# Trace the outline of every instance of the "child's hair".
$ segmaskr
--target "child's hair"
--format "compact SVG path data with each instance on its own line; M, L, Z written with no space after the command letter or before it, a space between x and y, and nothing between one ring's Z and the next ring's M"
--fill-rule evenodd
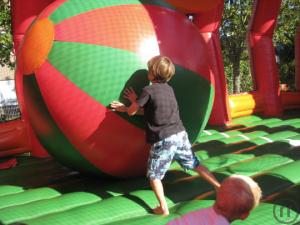
M148 70L154 77L155 81L160 82L158 83L163 83L167 82L172 78L175 73L175 67L170 58L163 56L159 55L152 58L148 61Z
M228 218L233 217L237 217L245 213L248 213L258 205L260 201L262 193L260 188L256 182L250 177L241 175L233 175L225 179L224 179L219 190L217 194L216 205L218 209L222 212L222 214Z

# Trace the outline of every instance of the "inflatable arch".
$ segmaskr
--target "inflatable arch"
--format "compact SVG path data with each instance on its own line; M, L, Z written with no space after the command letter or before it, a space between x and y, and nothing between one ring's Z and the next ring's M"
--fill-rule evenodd
M251 62L251 70L256 90L252 92L229 96L227 92L219 37L218 30L222 16L224 1L205 1L199 6L195 1L191 1L185 6L180 5L180 1L173 0L169 0L168 3L172 4L185 13L194 13L194 23L200 32L201 40L205 40L206 46L201 47L207 49L207 57L206 65L201 70L205 77L211 82L215 95L212 108L209 123L213 125L223 125L230 124L232 118L248 115L255 113L262 113L267 116L278 116L282 114L283 110L293 108L299 108L300 104L299 92L280 92L279 85L279 76L277 67L275 61L275 55L272 38L281 3L281 0L272 1L264 0L257 0L254 2L252 18L250 23L247 37ZM12 0L12 18L14 45L17 54L26 31L30 25L48 5L49 11L62 4L67 1L60 0L56 1L48 0L39 1L29 0L25 3L21 0ZM21 71L17 71L16 81L18 96L23 115L23 120L27 123L32 147L33 151L33 155L39 156L46 155L46 153L36 136L28 122L29 116L24 103L24 92L20 75ZM296 46L296 86L299 90L299 27L298 32L295 42ZM203 63L200 58L196 60L199 64ZM266 67L262 62L268 62ZM207 121L207 117L202 121Z

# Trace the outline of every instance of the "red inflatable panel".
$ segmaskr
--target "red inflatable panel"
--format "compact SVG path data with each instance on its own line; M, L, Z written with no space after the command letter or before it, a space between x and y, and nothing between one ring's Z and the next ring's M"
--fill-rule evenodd
M22 153L31 151L30 150L30 145L29 141L28 134L25 122L21 120L18 120L9 122L1 123L0 124L0 157L6 156L9 155Z
M275 59L275 52L272 39L277 17L280 9L281 0L275 0L271 1L267 0L256 0L253 14L248 35L248 43L251 56L251 67L255 82L257 92L262 95L263 109L265 116L280 116L282 113L282 108L280 96L279 79L279 74Z
M200 0L202 1L196 0L166 0L166 2L167 2L175 7L181 11L185 13L196 13L208 11L214 9L222 0Z
M253 33L260 34L266 36L272 37L273 36L274 28L275 30L277 16L279 12L281 4L281 0L256 0L254 4L254 9L253 16L252 18L250 31Z
M194 22L199 29L199 30L206 41L208 49L210 67L213 79L212 82L215 87L215 91L216 91L211 115L209 120L209 124L214 125L223 125L229 123L231 118L230 117L228 102L228 95L225 78L223 61L218 30L221 22L224 5L224 0L222 0L218 6L212 10L196 14L194 18Z
M13 0L11 1L12 7L12 14L13 22L12 20L13 30L13 34L24 34L29 26L39 13L47 6L55 0L25 0L27 1L21 0Z
M283 104L284 109L291 109L300 108L300 92L298 91L296 92L281 92L282 106Z
M26 31L32 22L42 10L56 0L11 0L12 16L12 23L13 35L14 49L17 55L19 46L23 38ZM40 144L37 139L33 133L31 128L29 124L27 124L28 132L29 134L27 142L31 142L33 151L32 154L35 156L39 156L43 157L48 155ZM16 88L18 99L19 104L21 109L23 121L22 123L27 123L26 110L24 107L22 93L23 92L22 82L16 82ZM15 79L18 79L22 76L18 70L16 73ZM15 150L14 150L9 153L14 155Z
M27 1L21 0L11 0L12 14L12 25L14 41L14 47L16 51L27 29L40 12L47 6L55 0L25 0Z

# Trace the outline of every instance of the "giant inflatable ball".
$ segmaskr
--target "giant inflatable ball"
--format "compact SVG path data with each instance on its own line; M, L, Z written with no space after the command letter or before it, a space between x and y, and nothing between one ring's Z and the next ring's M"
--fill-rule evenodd
M145 174L150 146L145 140L143 116L132 117L112 111L109 107L110 101L117 100L125 101L122 97L123 90L127 87L133 87L138 94L147 84L147 62L151 57L160 54L170 57L176 66L176 74L169 84L173 86L179 104L181 116L192 143L195 140L207 122L212 106L214 88L211 83L206 45L196 28L184 15L163 1L111 0L95 0L91 1L73 0L58 0L44 9L28 30L18 54L18 70L22 72L21 82L22 95L31 125L42 146L54 157L62 163L74 169L99 175L107 175L115 177L133 177Z

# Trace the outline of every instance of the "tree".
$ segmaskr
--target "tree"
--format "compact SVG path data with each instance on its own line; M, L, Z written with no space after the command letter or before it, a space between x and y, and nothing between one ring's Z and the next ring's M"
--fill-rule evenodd
M295 81L295 54L294 56L295 51L294 47L295 45L294 41L295 41L296 30L300 23L300 4L299 0L283 0L282 3L279 17L278 18L277 26L274 35L274 44L276 47L276 52L279 59L278 63L280 76L280 82L288 84L291 89L295 88L294 87Z
M223 20L220 30L222 49L224 60L225 71L227 78L229 90L229 93L237 93L252 90L252 78L250 74L249 63L249 54L247 50L246 39L246 34L249 21L252 11L253 0L225 0ZM278 67L279 65L280 83L287 83L292 87L295 81L294 40L297 26L299 26L300 16L300 4L299 0L282 0L281 10L277 22L277 26L275 31L273 40L276 47L276 53L279 58Z
M248 23L251 13L252 8L251 8L253 1L247 0L225 0L223 20L220 28L220 32L222 48L222 53L223 53L225 69L227 77L227 80L233 82L227 86L233 88L228 92L239 93L241 90L241 73L248 78L243 80L249 81L249 75L250 77L249 68L246 64L248 60L247 48L246 41L245 41ZM245 87L246 89L251 87L251 81L250 83L250 87Z
M11 30L11 17L10 10L11 10L9 1L7 0L0 0L0 35L1 33L0 40L0 66L8 66L12 68L14 67L13 52L13 44Z

